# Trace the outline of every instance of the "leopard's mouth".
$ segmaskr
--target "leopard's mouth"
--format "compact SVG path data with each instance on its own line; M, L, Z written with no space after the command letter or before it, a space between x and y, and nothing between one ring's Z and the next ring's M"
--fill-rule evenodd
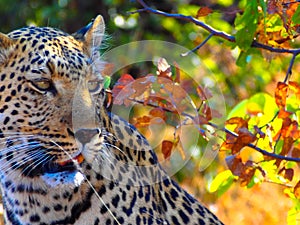
M84 158L82 154L81 153L79 154L73 158L66 161L58 162L57 164L63 167L71 163L76 163L81 164L83 162Z
M34 177L46 174L52 174L64 172L73 172L77 170L78 170L78 166L84 161L84 158L81 153L73 158L66 161L59 162L49 161L40 166L32 167L34 168L26 167L22 171L24 175L31 177Z

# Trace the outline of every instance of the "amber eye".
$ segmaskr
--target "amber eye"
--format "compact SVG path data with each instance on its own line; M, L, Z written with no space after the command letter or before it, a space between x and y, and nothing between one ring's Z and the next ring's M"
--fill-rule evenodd
M88 84L88 88L91 93L99 93L101 89L101 82L99 81L89 81Z
M43 93L47 91L51 91L53 89L53 85L51 81L51 80L44 78L39 78L41 79L36 79L31 81L31 83L33 87L36 91L43 92Z

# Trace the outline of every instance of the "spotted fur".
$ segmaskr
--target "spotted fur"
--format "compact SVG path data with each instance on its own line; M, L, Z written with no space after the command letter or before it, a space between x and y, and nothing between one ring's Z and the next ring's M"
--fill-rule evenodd
M63 224L108 224L222 224L217 217L169 178L159 164L155 154L145 138L132 126L117 116L108 113L104 106L105 93L103 87L103 79L100 74L102 66L98 49L103 38L104 24L102 17L98 16L93 22L73 35L68 34L53 28L26 27L7 34L0 34L0 172L2 197L5 209L5 224L21 225L34 224L46 225Z

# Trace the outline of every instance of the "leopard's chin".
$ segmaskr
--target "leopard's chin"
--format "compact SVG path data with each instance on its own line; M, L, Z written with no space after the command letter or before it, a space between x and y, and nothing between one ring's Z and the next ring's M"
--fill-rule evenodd
M59 187L66 186L66 185L71 188L77 187L81 185L85 178L83 174L79 171L79 167L82 163L84 160L82 154L80 154L69 160L55 163L55 164L52 168L51 166L44 169L43 174L41 177L44 181L45 183L51 187Z
M41 177L44 182L52 188L60 188L65 187L74 188L79 186L84 182L85 178L83 174L79 171L77 170L73 170L75 171L64 171L53 173L46 173L43 175Z

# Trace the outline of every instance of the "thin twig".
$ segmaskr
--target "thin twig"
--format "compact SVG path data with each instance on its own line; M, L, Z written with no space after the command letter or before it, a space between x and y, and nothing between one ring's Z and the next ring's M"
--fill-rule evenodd
M185 56L189 55L189 54L194 52L198 50L207 43L207 42L210 38L214 36L211 32L208 37L206 39L193 49L187 52L181 54L181 56L185 57Z
M298 54L293 54L293 55L288 68L284 81L284 83L287 83L289 79L292 74L292 68L295 61L295 59L297 55Z
M222 31L217 30L210 26L202 22L191 16L187 16L180 14L167 13L159 10L154 9L150 7L142 0L136 0L144 7L144 11L151 12L151 13L161 15L166 17L175 18L186 21L194 23L196 25L201 27L207 31L214 36L216 36L231 42L235 43L236 41L235 37L226 33ZM277 53L287 53L291 54L296 55L300 54L300 50L299 48L295 49L279 48L275 48L271 46L260 43L255 40L253 40L251 47L259 48L262 49Z

